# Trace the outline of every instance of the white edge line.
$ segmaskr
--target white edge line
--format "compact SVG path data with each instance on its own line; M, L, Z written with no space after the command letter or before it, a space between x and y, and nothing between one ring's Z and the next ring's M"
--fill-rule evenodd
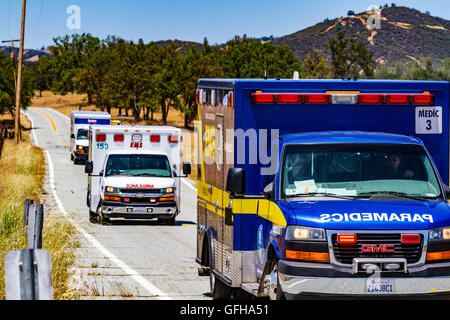
M184 179L181 179L182 182L192 190L195 192L197 192L197 189L192 185Z
M106 248L94 237L88 233L71 218L70 218L61 201L57 195L54 178L54 169L52 160L48 150L44 150L48 165L48 172L51 191L55 201L60 211L62 212L64 216L77 230L80 233L98 250L108 258L145 289L153 296L156 296L157 299L171 300L171 298L165 293L152 284L135 270L118 258ZM34 130L32 129L34 140L37 146L39 146ZM30 121L33 129L34 127L33 122L30 116L24 113Z

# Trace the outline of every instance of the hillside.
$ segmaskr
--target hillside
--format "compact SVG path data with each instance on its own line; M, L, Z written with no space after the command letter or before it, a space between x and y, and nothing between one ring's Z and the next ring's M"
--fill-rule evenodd
M24 63L33 63L38 62L40 57L45 56L50 56L50 54L47 50L43 50L25 49L24 52ZM11 47L5 46L0 46L0 52L2 52L9 55L11 51ZM15 56L17 60L19 53L19 49L15 47Z
M316 50L329 59L325 46L329 39L335 37L338 32L343 32L348 37L354 38L365 43L366 47L373 52L375 60L391 65L398 61L407 62L413 60L418 60L428 57L435 59L442 59L450 56L450 21L422 13L417 10L404 7L390 7L377 10L380 14L381 28L372 30L368 27L366 22L371 13L366 12L350 16L322 22L305 29L273 40L273 44L286 45L301 59L305 58L306 54L311 54Z

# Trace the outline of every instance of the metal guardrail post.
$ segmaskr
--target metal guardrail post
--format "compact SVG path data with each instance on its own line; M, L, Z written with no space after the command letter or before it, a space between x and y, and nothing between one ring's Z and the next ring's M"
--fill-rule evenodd
M52 300L53 296L51 262L51 258L49 252L43 249L26 249L24 250L8 252L5 258L5 274L6 300Z
M44 209L42 204L37 204L36 201L27 199L24 206L24 216L23 220L24 226L24 231L27 235L27 245L28 249L38 249L42 248L42 241L43 237L42 235L43 231Z

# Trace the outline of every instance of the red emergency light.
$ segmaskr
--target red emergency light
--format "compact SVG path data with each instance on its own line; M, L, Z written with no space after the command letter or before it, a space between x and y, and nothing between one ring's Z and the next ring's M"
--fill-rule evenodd
M407 94L386 94L385 97L385 103L388 104L410 104L411 102L411 95Z
M328 104L330 101L330 95L328 94L305 94L304 97L304 103L307 104Z
M168 139L169 143L177 143L178 141L178 137L175 135L172 135L168 136Z
M413 104L420 104L429 105L434 104L434 95L432 94L413 94Z
M270 93L252 93L251 96L251 101L253 104L270 103L275 103L276 94Z
M123 142L124 140L124 135L122 134L118 134L114 135L114 141L117 142Z
M338 234L337 240L340 245L351 245L356 244L357 240L357 238L356 234Z
M160 136L158 135L151 135L150 137L150 141L153 143L157 143L160 142Z
M341 98L346 97L346 92L322 93L267 93L257 92L251 94L251 104L258 104L325 104L376 104L423 105L430 105L434 104L434 95L427 92L419 94L403 93L390 93L386 94L382 93L351 93L348 98L348 102L343 103ZM353 99L356 95L357 99Z
M302 103L303 99L303 94L287 93L277 94L277 103L283 103L287 104L292 103Z
M420 243L420 235L418 234L402 234L401 239L402 243L411 244L415 244Z
M100 133L96 135L96 141L102 142L106 141L106 134L104 134Z
M363 104L383 104L384 102L384 94L359 94L358 99L358 103Z

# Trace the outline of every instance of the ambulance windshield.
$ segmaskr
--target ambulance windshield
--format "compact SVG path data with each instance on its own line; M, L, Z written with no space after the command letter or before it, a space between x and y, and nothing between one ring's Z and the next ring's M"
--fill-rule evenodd
M167 156L163 155L128 154L113 154L108 157L106 168L106 172L105 176L114 176L119 175L149 177L171 177L171 171L169 162Z
M87 140L88 138L88 130L86 129L78 129L77 134L77 140Z
M442 195L437 177L430 161L423 147L414 145L378 144L323 144L321 145L291 145L286 147L281 174L282 188L282 196L288 198L307 196L338 196L352 199L361 198L394 197L398 199L435 200Z

